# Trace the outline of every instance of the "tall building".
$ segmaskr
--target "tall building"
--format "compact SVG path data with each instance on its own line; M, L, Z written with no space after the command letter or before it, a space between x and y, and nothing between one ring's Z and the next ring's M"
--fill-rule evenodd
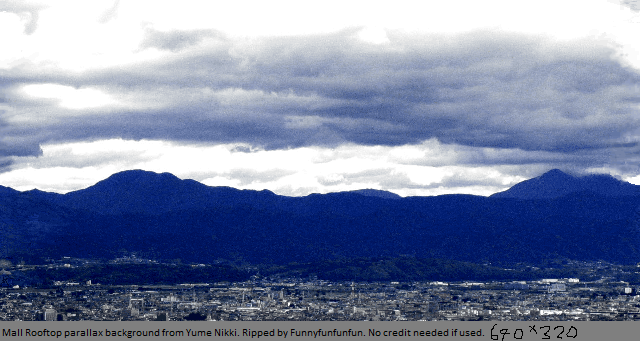
M46 309L44 315L44 320L47 321L56 321L57 313L55 309Z
M131 316L137 316L144 311L144 299L140 298L130 298L129 304L129 308L131 313Z

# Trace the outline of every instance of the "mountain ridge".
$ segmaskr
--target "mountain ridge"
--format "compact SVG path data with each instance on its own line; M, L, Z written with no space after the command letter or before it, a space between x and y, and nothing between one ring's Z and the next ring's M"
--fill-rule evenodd
M76 207L76 202L84 200L88 197L103 196L119 196L118 201L136 193L150 195L155 193L159 196L174 197L179 194L193 197L193 200L204 200L215 191L229 195L233 193L252 193L271 196L294 198L276 194L268 190L243 190L225 186L208 186L192 179L181 179L168 172L158 173L138 169L119 172L86 188L62 194L47 192L36 189L20 192L14 189L0 185L0 194L14 193L26 193L34 196L52 198L59 197L64 202ZM500 198L541 199L554 198L577 192L590 191L609 196L619 196L640 195L640 186L635 185L619 180L608 174L592 174L580 176L574 176L557 169L553 169L541 175L521 182L506 190L492 194L488 197ZM311 195L343 194L352 193L364 196L388 199L402 199L400 195L389 191L370 189L363 189Z
M63 195L36 191L6 191L0 198L0 258L74 257L112 259L126 251L154 259L181 259L186 262L209 263L221 261L237 264L284 264L361 257L398 257L405 254L420 258L436 258L475 262L540 262L545 259L605 260L610 262L634 264L640 262L640 213L640 195L614 196L592 191L573 191L562 196L529 199L464 195L446 195L427 197L402 197L393 199L350 192L342 192L294 197L280 196L268 191L239 190L228 187L210 187L191 180L181 180L172 175L141 171L121 174L88 188ZM547 185L562 177L573 183L576 177L554 172L540 177ZM607 185L612 179L596 177L595 183Z
M359 194L365 196L369 196L378 197L386 199L398 199L402 198L401 196L395 193L388 191L373 189L359 189L361 190L357 190L347 191L347 193L354 193Z
M553 169L537 177L523 181L502 192L494 193L489 197L498 198L539 199L546 199L555 198L578 192L591 191L601 195L616 197L619 196L631 196L640 195L640 187L614 178L610 175L604 174L594 174L577 177L567 174L558 169Z

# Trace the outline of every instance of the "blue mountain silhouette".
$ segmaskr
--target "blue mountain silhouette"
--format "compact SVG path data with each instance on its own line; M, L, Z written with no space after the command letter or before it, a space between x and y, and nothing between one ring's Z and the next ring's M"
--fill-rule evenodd
M402 197L392 192L380 190L372 189L363 189L359 190L350 191L348 192L354 193L361 194L359 195L367 196L378 197L386 199L398 199L402 198Z
M580 260L598 260L634 264L640 261L640 213L640 195L635 195L635 186L604 175L575 177L556 170L516 185L507 191L488 197L468 195L446 195L430 197L398 197L391 193L371 190L308 195L303 197L280 196L268 191L240 190L228 187L210 187L192 180L182 180L170 174L134 170L115 174L91 187L63 195L38 191L17 192L6 188L0 192L0 239L8 242L0 257L22 258L67 256L111 259L124 250L161 260L180 259L186 262L208 263L219 260L245 264L281 264L367 257L397 257L402 255L476 262L537 262L557 257Z
M578 177L567 174L557 169L553 169L538 177L520 182L504 192L500 192L492 195L491 197L500 198L537 199L544 199L561 197L573 193L588 191L601 195L614 197L623 196L631 196L640 195L640 187L617 179L609 175L600 174Z
M210 187L193 180L182 180L169 173L157 173L140 170L131 170L117 173L88 188L65 194L62 201L66 205L71 207L111 214L139 212L153 214L188 209L203 209L208 207L232 205L244 202L251 203L265 202L274 197L273 193L267 190L260 191L240 190L229 187Z

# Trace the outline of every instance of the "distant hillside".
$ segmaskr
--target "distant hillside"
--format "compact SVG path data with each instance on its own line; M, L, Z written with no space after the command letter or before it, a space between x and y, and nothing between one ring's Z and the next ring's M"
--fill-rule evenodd
M165 212L189 209L202 209L210 207L233 205L240 203L263 203L276 196L271 192L266 190L262 191L240 190L229 187L210 187L193 180L182 180L169 173L158 174L153 172L138 170L132 170L117 173L102 181L88 188L68 193L63 196L61 200L63 204L70 207L110 214L135 213L161 214Z
M292 262L317 262L360 258L395 257L434 258L478 263L541 262L548 259L603 260L615 263L634 264L640 262L640 196L627 191L628 186L610 177L600 176L577 178L555 171L514 186L507 195L519 194L515 197L492 196L452 195L398 198L385 192L345 192L293 197L280 196L268 191L239 190L227 187L209 187L192 180L182 180L170 174L139 171L128 171L116 174L86 189L62 195L37 191L19 192L5 189L0 196L0 258L25 259L70 257L111 259L133 253L143 258L188 262L241 265L262 264L286 265Z
M8 187L0 186L0 195L5 194L15 194L19 191L17 191L13 189Z
M363 189L359 190L349 191L351 193L356 193L365 196L369 196L378 197L386 199L401 199L402 197L394 193L387 191L372 189Z
M578 192L589 191L602 195L611 197L630 196L640 195L640 187L623 181L618 180L609 175L591 175L580 177L576 177L565 173L557 169L554 169L538 177L518 183L509 189L505 191L494 194L490 197L501 198L538 199L544 199L555 198Z

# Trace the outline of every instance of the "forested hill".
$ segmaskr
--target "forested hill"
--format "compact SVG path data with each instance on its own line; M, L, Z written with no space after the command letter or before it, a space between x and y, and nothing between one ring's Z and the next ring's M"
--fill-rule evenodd
M540 262L553 258L584 260L603 260L616 263L634 264L640 262L640 198L632 189L638 187L609 177L574 181L576 178L554 170L541 181L516 185L518 190L490 197L463 195L446 195L431 197L398 197L392 193L368 190L293 197L280 196L268 191L239 190L227 187L209 187L192 180L182 180L168 173L159 174L137 170L118 173L86 189L62 195L37 191L20 192L0 187L0 229L2 245L0 258L25 259L70 257L111 259L127 253L158 260L180 259L184 262L250 264L282 264L359 258L395 257L435 258L474 262ZM605 190L604 182L617 185L620 191ZM550 195L549 183L563 187ZM536 184L543 195L535 198ZM565 187L558 181L569 181Z

